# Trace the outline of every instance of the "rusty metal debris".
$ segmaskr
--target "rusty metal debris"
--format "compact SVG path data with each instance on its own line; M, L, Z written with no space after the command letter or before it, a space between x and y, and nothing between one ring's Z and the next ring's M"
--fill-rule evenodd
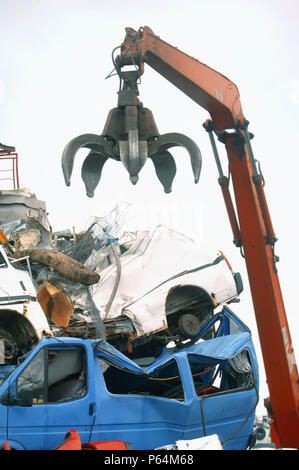
M74 310L73 304L69 298L66 294L49 283L44 281L37 291L37 299L41 306L44 312L50 321L52 321L57 325L61 327L67 327L72 314Z

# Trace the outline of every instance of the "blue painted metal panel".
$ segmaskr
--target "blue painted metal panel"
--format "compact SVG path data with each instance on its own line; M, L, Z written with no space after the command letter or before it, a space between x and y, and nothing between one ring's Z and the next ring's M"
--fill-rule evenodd
M151 449L166 444L170 444L180 439L184 431L187 421L187 417L190 404L188 401L182 402L172 399L163 398L155 396L129 395L115 395L108 392L105 388L103 377L98 367L95 376L98 381L99 387L96 387L96 399L99 406L92 432L91 441L95 441L121 439L131 443L133 449ZM179 364L180 374L184 383L185 393L187 384L184 378L184 373ZM187 392L191 389L189 385ZM104 387L105 393L102 392Z
M180 349L165 349L157 360L145 371L109 344L96 340L83 340L71 338L48 339L44 338L35 349L0 388L0 397L37 352L46 345L66 347L70 344L84 346L88 365L88 391L83 398L61 403L35 404L30 407L8 406L0 405L0 439L7 438L14 440L27 449L52 449L63 441L65 433L71 429L77 429L83 442L120 439L131 443L134 449L151 449L183 439L191 439L200 437L206 434L218 434L227 449L244 449L253 430L254 408L257 399L256 388L228 391L202 397L196 394L188 359L190 354L195 357L199 365L223 363L244 349L248 350L256 383L258 387L258 370L256 357L249 330L231 311L227 310L219 317L224 322L233 319L238 325L240 333L216 338ZM145 396L133 394L113 394L107 390L98 361L99 357L104 358L119 367L141 377L147 377L163 364L171 359L177 361L186 399L182 401L154 396ZM228 332L227 324L223 331ZM8 432L4 431L7 422Z
M35 404L30 407L12 406L8 407L8 439L17 441L28 450L48 450L52 449L61 443L64 439L65 434L71 429L75 428L78 431L83 442L89 441L92 426L94 417L89 415L89 406L92 398L88 395L81 399L63 403L39 404Z
M7 439L16 443L28 450L47 450L52 449L61 443L64 439L65 434L71 429L75 428L79 433L83 443L89 440L94 419L94 415L89 413L90 408L90 404L94 402L94 389L93 372L90 367L89 372L88 388L85 396L81 398L59 403L37 403L27 407L14 405L5 407L7 410ZM59 341L43 339L35 350L28 358L9 379L9 385L11 389L15 388L15 382L16 378L24 369L33 357L35 357L40 350L46 346L53 347L67 347L71 345L80 346L85 345L85 351L88 363L93 365L93 352L88 341L86 342L65 338Z
M196 397L191 406L189 421L183 439L193 439L201 436L214 434L218 435L224 449L233 449L231 450L245 449L248 443L249 438L252 433L255 413L254 412L257 400L257 395L254 388L250 390L243 390L226 393L221 393L204 397Z

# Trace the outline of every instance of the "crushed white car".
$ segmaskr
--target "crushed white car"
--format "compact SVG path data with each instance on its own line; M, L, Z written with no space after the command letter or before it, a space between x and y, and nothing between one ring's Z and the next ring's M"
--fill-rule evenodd
M243 288L240 274L234 272L223 254L219 253L213 258L209 257L188 237L161 225L152 232L138 232L136 239L129 244L125 252L117 254L116 246L114 249L115 261L100 272L101 281L90 288L93 300L99 311L106 328L106 333L110 342L116 337L124 339L130 343L137 338L145 338L154 334L166 341L193 338L199 334L202 322L208 319L219 305L236 300ZM116 245L121 245L121 239Z
M37 344L41 338L44 332L51 334L49 324L45 315L36 297L36 291L30 273L30 266L28 261L28 270L18 269L14 266L21 260L15 260L12 264L9 260L2 246L0 246L0 348L0 363L5 363L13 362L19 357L31 350L33 346Z

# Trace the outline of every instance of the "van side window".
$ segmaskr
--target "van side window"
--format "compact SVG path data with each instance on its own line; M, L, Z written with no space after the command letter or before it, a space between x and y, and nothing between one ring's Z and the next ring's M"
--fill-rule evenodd
M48 350L48 356L47 360L48 368L48 403L66 401L80 398L86 394L87 390L87 381L84 354L83 350L79 348L75 349L65 350Z
M209 364L209 358L195 355L196 354L188 354L188 359L193 379L195 390L197 395L200 396L213 394L231 390L235 390L245 388L251 388L254 384L253 373L248 353L245 349L232 358L224 361L218 361L212 358Z
M119 368L111 364L109 366L106 370L103 375L107 389L111 394L120 394L139 395L154 396L182 401L185 399L183 387L177 363L174 359L172 359L153 371L151 374L137 374L124 369Z
M16 398L20 401L25 394L28 398L28 392L32 393L32 403L36 404L62 402L80 398L86 394L87 390L87 382L84 352L82 348L62 349L54 349L42 348L39 352L31 361L18 377L17 381Z
M245 387L249 387L253 386L254 382L252 367L250 361L248 351L244 350L237 355L232 358L226 362L224 372L224 382L226 389L232 389Z

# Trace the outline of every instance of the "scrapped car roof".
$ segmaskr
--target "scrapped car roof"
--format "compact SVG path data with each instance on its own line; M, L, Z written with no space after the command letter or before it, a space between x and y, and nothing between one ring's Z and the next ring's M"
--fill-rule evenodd
M219 337L197 343L194 344L182 349L170 348L165 348L162 354L150 366L145 369L142 368L137 364L108 343L102 341L97 344L97 349L101 357L118 366L126 369L132 372L140 374L149 374L162 364L171 359L180 356L188 354L197 355L200 363L200 357L203 358L203 364L206 363L207 358L213 362L216 361L221 361L230 359L246 348L251 349L252 345L251 334L248 332L243 332L241 333L233 334Z

